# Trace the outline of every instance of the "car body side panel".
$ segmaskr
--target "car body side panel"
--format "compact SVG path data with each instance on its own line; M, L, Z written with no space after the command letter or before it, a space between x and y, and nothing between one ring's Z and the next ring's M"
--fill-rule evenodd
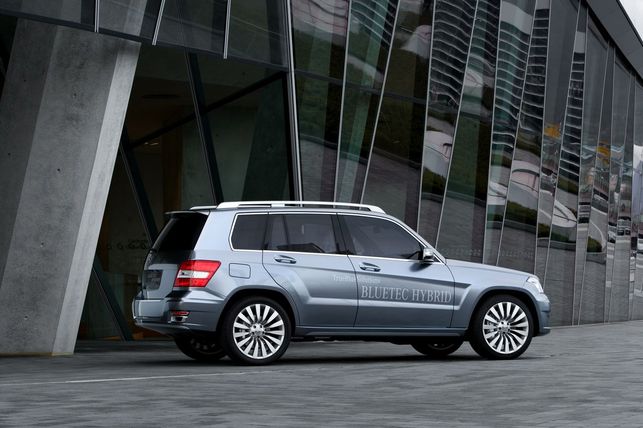
M299 309L301 326L353 326L357 311L357 285L355 273L347 255L311 254L283 251L263 251L263 263L272 278L292 296ZM294 264L283 264L278 262L282 257L287 257Z

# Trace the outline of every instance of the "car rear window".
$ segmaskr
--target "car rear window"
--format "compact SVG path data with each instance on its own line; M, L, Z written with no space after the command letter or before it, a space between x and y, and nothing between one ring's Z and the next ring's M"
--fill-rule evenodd
M207 216L199 213L181 213L179 214L172 214L171 218L162 231L154 245L153 249L160 252L171 251L192 251L194 248L206 221Z
M234 224L234 228L231 239L232 247L235 249L256 250L262 250L264 242L265 228L268 216L265 214L248 214L246 215L238 215Z

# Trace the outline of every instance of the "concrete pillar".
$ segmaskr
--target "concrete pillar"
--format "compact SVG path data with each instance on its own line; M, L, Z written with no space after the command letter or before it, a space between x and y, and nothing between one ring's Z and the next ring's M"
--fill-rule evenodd
M0 104L0 275L0 354L69 354L73 352L91 268L139 53L139 43L74 29L31 21L20 20L16 32L4 90Z

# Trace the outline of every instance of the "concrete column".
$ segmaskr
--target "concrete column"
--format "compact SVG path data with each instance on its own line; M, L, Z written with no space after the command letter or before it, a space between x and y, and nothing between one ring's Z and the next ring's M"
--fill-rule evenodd
M21 20L17 27L3 95L0 103L0 272L0 354L69 354L73 352L91 268L139 53L139 43L43 23Z

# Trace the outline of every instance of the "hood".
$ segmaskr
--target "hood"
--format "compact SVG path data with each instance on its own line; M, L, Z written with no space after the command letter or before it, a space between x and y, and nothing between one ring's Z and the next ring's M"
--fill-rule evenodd
M456 272L461 271L466 271L470 272L473 270L493 274L493 273L521 277L523 282L530 276L535 276L527 272L520 271L507 268L478 263L464 261L452 259L447 259L446 263L456 277L458 276Z

